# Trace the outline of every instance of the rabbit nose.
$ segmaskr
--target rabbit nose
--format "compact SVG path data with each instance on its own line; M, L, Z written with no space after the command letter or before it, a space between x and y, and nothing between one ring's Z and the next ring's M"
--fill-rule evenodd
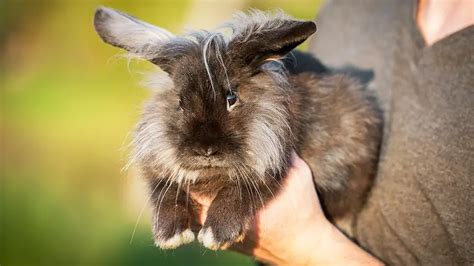
M198 155L204 156L208 157L216 154L218 150L217 148L209 147L205 148L198 148L194 149L194 152Z

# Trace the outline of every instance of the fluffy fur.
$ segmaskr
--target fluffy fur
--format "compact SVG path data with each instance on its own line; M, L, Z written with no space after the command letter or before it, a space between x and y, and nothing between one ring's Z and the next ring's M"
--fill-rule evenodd
M213 200L198 238L206 247L214 249L224 248L243 238L251 217L276 193L289 165L289 157L292 150L296 150L310 166L328 216L349 234L352 220L363 205L363 201L372 181L380 137L380 120L370 96L357 82L340 75L333 75L328 72L290 74L283 59L290 51L316 31L314 22L295 20L281 13L271 14L254 10L248 14L239 13L236 18L214 32L194 31L182 36L174 36L164 30L108 8L98 8L94 22L97 31L105 42L125 49L158 65L169 76L168 89L158 91L145 107L141 120L138 125L133 143L134 149L131 162L139 167L149 182L154 206L154 231L156 244L163 248L174 248L192 240L188 231L191 226L193 202L188 199L191 192L210 196ZM235 95L235 103L229 101Z

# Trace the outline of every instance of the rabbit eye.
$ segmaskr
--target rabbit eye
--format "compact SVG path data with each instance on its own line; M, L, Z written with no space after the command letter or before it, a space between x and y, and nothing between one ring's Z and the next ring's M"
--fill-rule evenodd
M226 98L227 104L227 110L230 111L232 110L233 106L237 103L238 99L237 95L231 91L227 94Z
M179 100L178 107L177 109L182 112L184 111L183 104L181 100Z

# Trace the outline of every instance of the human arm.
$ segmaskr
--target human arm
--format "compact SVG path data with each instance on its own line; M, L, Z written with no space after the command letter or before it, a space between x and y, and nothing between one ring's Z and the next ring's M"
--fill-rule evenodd
M301 158L294 154L292 158L292 166L282 184L282 188L268 204L257 213L243 242L234 244L231 249L253 256L261 261L278 265L381 265L382 263L359 247L351 241L326 219L321 208L309 167ZM201 224L205 221L207 210L210 203L207 199L197 198L197 200L202 206L199 218Z

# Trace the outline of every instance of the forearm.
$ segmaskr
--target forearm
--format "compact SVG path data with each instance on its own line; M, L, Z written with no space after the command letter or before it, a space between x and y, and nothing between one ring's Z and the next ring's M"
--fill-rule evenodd
M352 242L334 226L328 223L327 228L322 230L320 224L307 227L304 234L289 236L286 240L287 249L276 254L270 250L258 248L253 255L258 259L274 265L288 266L291 265L383 265L383 263L362 249Z
M317 247L315 255L311 257L315 259L306 265L347 265L345 266L354 265L383 265L383 263L365 251L354 243L335 227L331 225L326 231L326 235L316 236L315 242L311 245Z

